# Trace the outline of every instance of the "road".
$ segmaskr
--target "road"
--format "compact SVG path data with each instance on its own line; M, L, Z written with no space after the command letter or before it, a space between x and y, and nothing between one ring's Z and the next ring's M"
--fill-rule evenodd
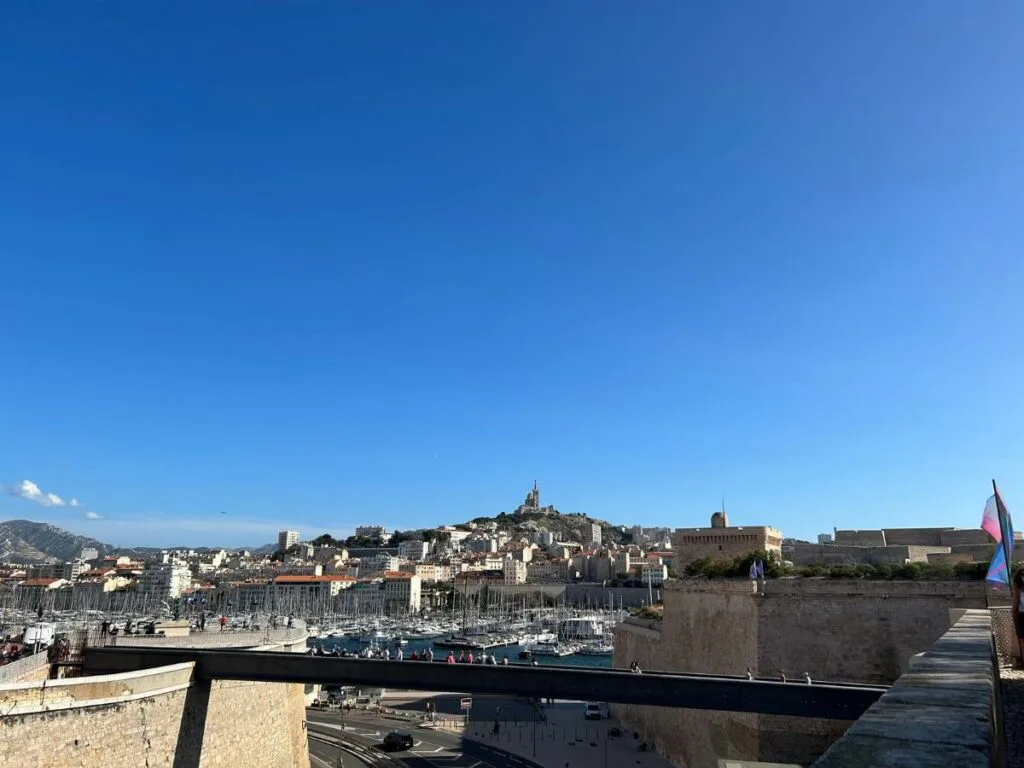
M339 768L338 756L342 759L341 768L372 768L367 762L350 753L342 751L336 747L309 737L308 742L311 768Z
M343 718L339 713L307 710L307 723L311 734L321 733L336 737L343 735L346 740L371 749L375 755L379 755L378 766L418 768L539 768L537 764L504 750L461 737L456 733L415 728L410 728L395 720L383 719L361 712L353 712ZM520 707L532 714L532 709L518 704L514 700L494 698L482 701L479 697L473 702L491 720L498 711L500 718ZM389 730L409 730L416 740L412 750L397 752L384 752L381 747L384 736ZM337 752L333 747L325 748L320 744L314 749L315 740L310 738L312 768L326 768L324 763L317 760L328 760L326 765L335 768ZM434 697L439 715L458 713L459 696ZM355 756L345 754L344 768L357 765ZM423 711L426 703L422 701L407 708ZM357 768L365 767L366 761L360 761Z

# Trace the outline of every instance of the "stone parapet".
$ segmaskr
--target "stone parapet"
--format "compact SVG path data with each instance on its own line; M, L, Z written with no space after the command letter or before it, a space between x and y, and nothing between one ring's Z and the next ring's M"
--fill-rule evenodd
M4 665L0 666L0 685L32 679L44 679L48 674L49 669L47 653L43 652L24 657Z
M814 764L814 768L836 768L941 766L945 768L986 768L1003 764L1003 743L997 696L998 670L989 612L982 610L967 610L957 623L926 651L914 657L907 672Z
M203 632L194 632L188 635L168 637L157 635L120 635L101 638L91 644L111 646L178 647L202 648L223 647L250 648L304 644L309 634L305 629L289 629L252 631L221 631L214 628Z
M100 706L122 703L140 698L162 695L186 688L190 685L194 661L169 666L126 673L54 680L46 680L0 686L0 711L6 716L20 715L81 707Z

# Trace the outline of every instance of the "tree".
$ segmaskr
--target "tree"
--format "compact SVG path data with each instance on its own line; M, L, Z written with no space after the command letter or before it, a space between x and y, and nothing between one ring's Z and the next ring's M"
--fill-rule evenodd
M394 546L406 541L422 540L422 532L417 530L404 531L397 531L397 529L390 539L390 544Z
M311 541L310 543L315 546L338 547L342 546L342 542L334 538L329 533L324 533Z

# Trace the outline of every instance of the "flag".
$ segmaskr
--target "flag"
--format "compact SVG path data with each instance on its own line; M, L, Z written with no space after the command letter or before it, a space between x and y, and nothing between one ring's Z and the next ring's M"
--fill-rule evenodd
M1005 556L1003 549L1001 546L996 549L988 571L986 577L986 581L990 583L995 590L1008 585L1008 579Z
M1014 539L1011 517L993 480L993 494L986 502L981 526L999 545L994 553L986 579L995 589L1011 585L1012 552Z
M765 574L763 561L757 560L755 563L756 571L756 575L760 577L762 580L765 578Z
M756 561L753 561L750 566L749 573L749 578L752 580L756 580L758 576L757 564Z
M998 516L998 506L996 500L996 495L991 495L984 506L981 528L987 532L997 543L1001 543L1002 539L1000 524Z

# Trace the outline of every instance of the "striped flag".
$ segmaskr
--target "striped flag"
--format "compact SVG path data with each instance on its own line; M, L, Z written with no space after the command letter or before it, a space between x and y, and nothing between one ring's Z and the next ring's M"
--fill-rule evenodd
M999 545L994 554L986 578L995 590L1011 584L1012 554L1014 539L1011 517L993 480L993 495L987 500L983 514L981 526Z
M996 497L994 494L988 498L983 511L981 526L997 543L1001 543L1002 539L1002 535L998 515L998 506L996 501Z

